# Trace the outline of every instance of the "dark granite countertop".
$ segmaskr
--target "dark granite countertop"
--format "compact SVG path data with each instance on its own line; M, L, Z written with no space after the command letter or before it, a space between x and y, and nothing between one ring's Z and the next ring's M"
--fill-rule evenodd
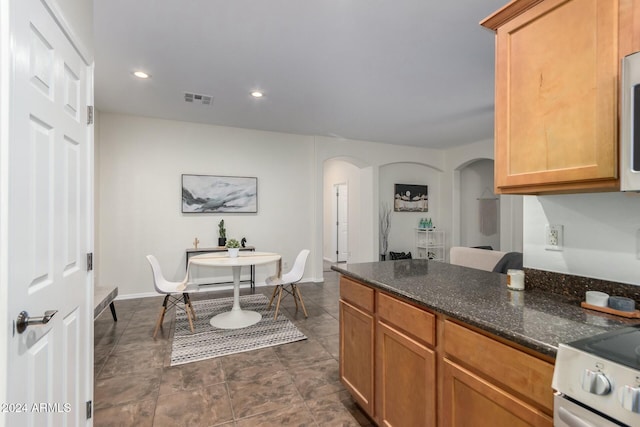
M512 291L506 287L506 275L468 268L435 261L414 259L355 264L340 264L331 268L344 275L410 301L416 304L446 315L546 355L555 357L559 343L565 343L640 322L584 309L562 296L538 290Z

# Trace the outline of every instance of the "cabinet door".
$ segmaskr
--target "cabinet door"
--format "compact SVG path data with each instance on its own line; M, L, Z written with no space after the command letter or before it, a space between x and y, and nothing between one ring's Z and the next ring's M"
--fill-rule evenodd
M343 384L369 416L374 417L374 320L372 315L349 304L340 299L340 377Z
M381 321L377 323L377 336L378 340L376 357L378 373L377 386L378 404L377 409L379 425L384 426L407 427L427 427L436 425L436 358L435 353L424 345Z
M495 143L495 175L496 191L503 193L520 193L561 192L615 189L618 185L617 156L618 56L618 0L544 0L497 28L496 58Z
M467 370L446 359L443 359L443 427L523 427L527 426L544 427L553 427L553 419L535 408L526 404L505 391Z

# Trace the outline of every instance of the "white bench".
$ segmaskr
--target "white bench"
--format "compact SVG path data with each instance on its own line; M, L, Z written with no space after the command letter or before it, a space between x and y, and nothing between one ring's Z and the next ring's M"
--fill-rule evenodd
M118 294L118 287L102 286L96 286L94 289L94 320L102 313L107 306L109 306L111 311L112 316L114 321L117 321L117 318L114 304L113 302Z

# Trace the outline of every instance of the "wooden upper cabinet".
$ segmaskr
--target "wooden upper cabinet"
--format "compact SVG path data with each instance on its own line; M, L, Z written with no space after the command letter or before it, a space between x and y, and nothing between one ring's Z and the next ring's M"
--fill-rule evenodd
M636 7L631 0L515 0L483 21L481 25L496 31L495 164L495 184L497 193L532 194L595 191L612 191L619 189L618 166L618 83L621 58L632 50L633 18L628 15Z

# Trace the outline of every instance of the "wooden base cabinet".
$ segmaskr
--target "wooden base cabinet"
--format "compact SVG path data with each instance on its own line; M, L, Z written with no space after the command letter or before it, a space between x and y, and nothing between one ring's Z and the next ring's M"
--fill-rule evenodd
M403 301L398 298L343 277L340 282L340 375L342 383L365 412L381 427L517 427L522 426L549 427L553 425L553 392L551 388L553 361L519 348L457 321Z
M369 287L344 277L340 278L340 299L339 346L340 356L339 365L341 382L361 407L370 417L374 418L376 414L375 407L374 369L375 341L375 320L374 316L375 302L375 291Z
M340 357L339 364L341 381L357 402L370 417L375 417L374 406L374 320L373 315L362 310L342 300L340 300Z
M535 408L521 401L488 381L445 358L442 365L443 369L443 427L524 427L528 426L543 427L553 427L553 420L550 416Z
M436 427L436 354L420 342L400 331L382 322L377 322L377 349L376 358L378 374L377 382L378 410L378 419L381 426L408 427Z

